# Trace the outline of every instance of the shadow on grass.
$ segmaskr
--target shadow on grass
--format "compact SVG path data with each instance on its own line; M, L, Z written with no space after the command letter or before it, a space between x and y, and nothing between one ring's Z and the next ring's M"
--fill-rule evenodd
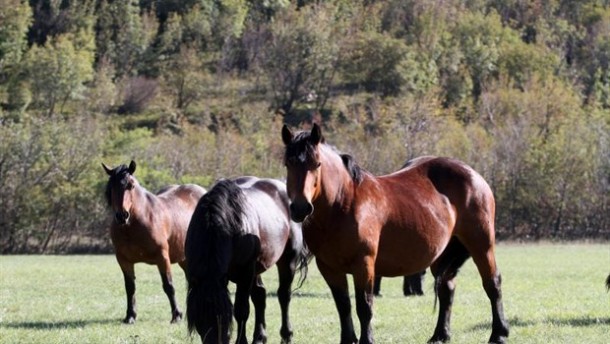
M610 325L610 317L606 318L584 317L579 318L557 319L547 319L546 322L555 325L563 326L584 327L600 325Z
M510 318L508 321L510 327L528 327L538 325L541 323L559 326L584 327L604 325L610 325L610 317L606 318L599 318L587 316L582 317L559 319L531 320L525 320L518 317ZM469 330L473 331L491 329L491 322L484 322L486 323L481 323L474 326Z
M43 321L25 322L16 322L12 323L0 324L0 328L32 329L35 330L49 330L83 328L93 325L103 325L116 323L117 324L121 324L120 319L98 319L96 320L78 320L56 321L51 321L47 322Z
M303 292L296 290L298 291L293 291L292 295L292 298L315 298L328 299L332 298L332 296L329 291L328 293L324 292L317 293L315 292ZM278 297L277 292L273 291L269 291L267 294L268 297Z

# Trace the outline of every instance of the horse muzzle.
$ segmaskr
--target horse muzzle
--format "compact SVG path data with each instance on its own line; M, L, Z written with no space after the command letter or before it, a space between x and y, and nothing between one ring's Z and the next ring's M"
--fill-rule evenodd
M128 211L122 210L115 213L115 220L117 224L122 225L128 224L130 216L130 214Z
M290 204L290 213L291 219L295 222L300 223L304 221L306 217L313 213L313 205L309 202L302 202L298 203L294 202Z

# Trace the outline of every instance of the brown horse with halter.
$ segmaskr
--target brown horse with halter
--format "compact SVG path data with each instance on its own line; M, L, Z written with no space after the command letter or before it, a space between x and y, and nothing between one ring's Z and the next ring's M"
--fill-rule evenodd
M283 343L290 343L293 333L289 318L289 305L291 297L291 286L297 269L301 270L301 284L305 278L309 252L303 242L300 226L290 220L288 199L285 184L277 180L252 177L241 177L234 179L225 179L218 182L201 199L192 217L188 230L185 248L188 262L187 275L188 284L187 317L189 331L197 330L204 344L229 343L231 332L233 314L238 323L236 343L247 344L246 325L249 315L249 298L251 298L255 309L255 321L252 343L267 343L265 316L266 293L261 274L276 264L279 277L278 298L281 310L281 335ZM236 284L234 309L231 303L228 287L229 280Z
M171 271L171 264L178 263L184 271L186 267L184 246L188 225L197 203L206 190L194 184L167 186L154 195L141 186L135 177L136 163L132 160L129 166L121 165L112 169L101 163L109 178L106 188L107 201L113 212L113 220L110 228L111 238L117 260L123 273L127 299L127 311L123 323L134 324L136 319L135 280L134 264L141 262L157 265L161 276L164 291L169 299L172 315L171 322L174 323L182 319L182 313L177 306Z
M410 161L406 167L389 175L376 177L360 168L349 155L341 155L325 143L319 126L315 123L312 130L293 134L286 125L282 130L282 138L286 147L284 160L287 168L287 185L292 220L302 222L304 240L315 257L320 271L331 290L340 318L342 344L358 342L352 321L346 273L353 275L357 314L360 321L360 343L374 343L371 325L374 276L397 276L413 274L430 267L435 280L435 291L440 304L438 321L430 342L447 342L450 338L450 319L455 286L454 279L459 269L468 258L472 257L482 279L483 286L491 303L492 317L492 332L489 341L493 343L504 343L509 333L508 324L503 313L501 281L494 254L494 224L495 202L491 189L481 176L462 162L447 158L423 157Z

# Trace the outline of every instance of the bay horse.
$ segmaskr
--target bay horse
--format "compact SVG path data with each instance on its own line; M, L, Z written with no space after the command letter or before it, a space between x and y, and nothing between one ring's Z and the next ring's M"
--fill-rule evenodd
M285 124L282 129L282 138L285 145L284 163L287 169L287 188L290 201L290 213L293 220L302 223L304 240L315 257L318 268L330 288L340 319L342 344L357 342L352 319L346 274L352 274L355 288L356 310L360 323L360 343L374 343L371 321L372 315L374 276L397 276L414 274L429 267L435 279L435 293L440 305L437 325L429 342L447 342L450 338L450 319L455 286L454 278L462 264L471 256L479 271L484 289L491 303L492 315L492 331L489 343L504 343L509 335L508 323L503 313L500 273L496 265L494 250L494 224L495 202L491 189L481 176L463 162L447 158L423 157L413 160L404 168L389 175L375 176L359 167L351 156L339 153L326 143L319 126L315 123L311 130L294 134Z
M110 232L116 258L123 274L127 300L127 310L123 323L132 324L136 321L135 275L134 264L140 262L157 265L162 281L163 289L169 300L172 314L171 323L178 322L182 317L182 313L177 306L171 271L171 264L178 263L184 271L186 267L184 245L186 233L191 216L199 199L205 192L205 188L192 184L167 186L154 195L141 186L135 177L136 163L132 160L129 166L121 165L111 169L102 162L102 166L109 177L105 194L108 204L112 208L113 216Z
M425 272L425 270L412 275L407 275L403 277L403 296L420 296L424 295L422 283L423 283ZM378 297L382 296L381 293L381 284L382 276L375 276L373 290L373 294Z
M289 305L291 297L291 286L297 269L301 270L301 284L306 276L307 261L310 256L304 244L300 225L290 220L288 200L285 184L276 180L253 177L240 177L235 179L224 179L217 182L199 201L188 228L185 250L188 263L187 272L188 289L187 298L187 319L189 332L197 331L203 343L228 343L231 336L233 314L238 325L236 343L241 344L248 343L246 336L246 323L249 316L249 298L251 297L255 310L255 322L252 343L265 343L267 339L265 318L266 290L260 275L274 265L278 267L279 283L277 294L281 309L281 325L280 334L284 343L290 343L293 333L289 317ZM228 281L236 283L234 311L229 295Z

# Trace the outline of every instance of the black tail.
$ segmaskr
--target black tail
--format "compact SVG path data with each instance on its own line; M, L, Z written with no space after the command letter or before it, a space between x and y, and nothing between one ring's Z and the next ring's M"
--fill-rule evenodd
M308 266L310 262L314 258L313 254L303 240L301 246L298 252L297 262L296 269L299 273L300 276L296 287L293 291L297 290L301 288L307 277L308 271Z
M196 329L202 339L202 343L229 343L232 326L232 317L233 309L228 290L228 271L233 249L232 240L233 236L242 230L242 220L244 196L241 190L234 182L227 180L222 180L201 198L193 215L186 235L185 251L187 266L188 291L187 296L187 318L189 333Z
M610 274L609 274L606 280L606 287L609 292L610 290Z

